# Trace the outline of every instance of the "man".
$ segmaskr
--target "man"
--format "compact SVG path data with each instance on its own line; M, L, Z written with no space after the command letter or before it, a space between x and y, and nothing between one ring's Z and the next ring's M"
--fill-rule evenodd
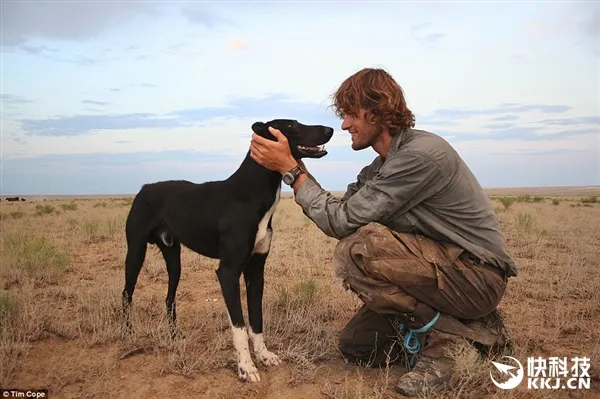
M442 389L450 381L453 364L452 357L448 350L469 343L483 353L489 353L491 348L508 347L508 340L497 306L505 292L507 278L517 274L516 265L507 253L503 236L491 203L474 176L454 149L442 138L429 132L415 129L415 118L407 106L401 88L385 70L366 68L347 78L335 93L333 105L342 122L341 128L351 134L352 148L356 151L371 147L379 154L372 163L361 170L356 181L348 185L344 198L338 199L323 189L291 155L286 138L278 130L270 130L277 141L268 140L254 134L250 148L252 158L263 166L282 173L293 188L296 201L311 220L326 234L340 240L335 249L333 265L335 273L343 279L345 286L359 295L364 305L340 334L339 348L346 357L378 366L405 357L411 370L398 379L396 390L407 397Z

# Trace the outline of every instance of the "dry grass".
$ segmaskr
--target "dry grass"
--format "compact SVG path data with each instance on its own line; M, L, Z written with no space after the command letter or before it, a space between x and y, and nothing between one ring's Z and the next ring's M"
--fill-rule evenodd
M124 221L132 199L62 200L2 204L0 248L0 387L48 387L52 397L80 397L84 398L173 396L184 394L195 397L312 398L395 398L393 386L401 370L393 366L377 369L347 365L336 350L337 334L361 304L354 296L344 290L331 278L331 255L336 242L319 232L289 197L283 200L275 215L273 248L267 263L265 295L265 333L268 345L284 359L283 367L261 371L261 384L237 383L232 345L224 306L214 272L217 262L184 250L182 256L182 278L178 292L178 321L185 338L172 340L167 333L164 304L167 287L167 274L160 252L150 247L134 297L134 335L123 334L119 316L125 250ZM517 347L517 358L525 361L527 356L589 356L592 363L592 390L598 395L600 350L600 245L600 204L589 195L579 198L557 195L556 199L522 193L513 197L492 197L509 246L520 267L519 277L510 281L508 292L501 305ZM450 390L434 397L502 398L557 397L553 392L519 390L500 392L489 380L490 363L466 352L457 354L458 370ZM571 397L582 397L583 392L569 391Z

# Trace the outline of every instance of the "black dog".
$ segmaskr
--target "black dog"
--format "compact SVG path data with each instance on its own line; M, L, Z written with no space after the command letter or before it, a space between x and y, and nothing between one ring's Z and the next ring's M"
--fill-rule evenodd
M237 355L239 378L246 381L260 381L260 377L249 352L248 333L252 341L254 352L259 361L268 366L281 364L279 358L267 349L264 343L262 331L263 325L262 304L264 281L264 265L270 250L272 235L271 221L280 197L282 174L265 169L252 159L249 151L237 171L226 180L197 184L187 181L165 181L144 185L134 199L126 224L127 252L125 266L125 287L122 294L124 310L127 317L127 327L131 329L129 310L138 276L144 261L148 243L158 245L165 260L169 278L166 306L172 333L175 332L176 311L175 298L180 275L180 250L183 245L200 254L221 261L216 272L225 302L233 335L233 342ZM328 154L322 145L329 141L333 133L333 128L319 125L307 126L292 120L279 119L265 123L257 122L252 125L252 131L271 140L276 140L267 129L271 126L281 131L289 141L291 152L294 158L320 158ZM246 286L250 330L247 334L242 313L239 282L242 272Z

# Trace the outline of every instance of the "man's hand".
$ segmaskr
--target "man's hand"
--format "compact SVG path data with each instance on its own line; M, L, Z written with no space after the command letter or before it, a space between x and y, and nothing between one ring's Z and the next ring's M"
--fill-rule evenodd
M256 162L270 170L279 172L283 175L288 171L294 168L298 163L293 157L290 150L288 140L279 130L269 127L269 131L273 134L277 141L272 141L253 133L250 149L250 155Z

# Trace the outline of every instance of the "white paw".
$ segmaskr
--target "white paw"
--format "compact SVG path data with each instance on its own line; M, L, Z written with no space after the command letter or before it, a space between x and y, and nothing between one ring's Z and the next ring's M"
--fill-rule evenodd
M250 362L239 362L238 365L238 375L240 380L246 382L260 382L260 376L258 371L254 364Z
M256 354L256 355L258 359L263 365L268 366L277 366L282 364L282 362L277 355L267 350L265 350Z

